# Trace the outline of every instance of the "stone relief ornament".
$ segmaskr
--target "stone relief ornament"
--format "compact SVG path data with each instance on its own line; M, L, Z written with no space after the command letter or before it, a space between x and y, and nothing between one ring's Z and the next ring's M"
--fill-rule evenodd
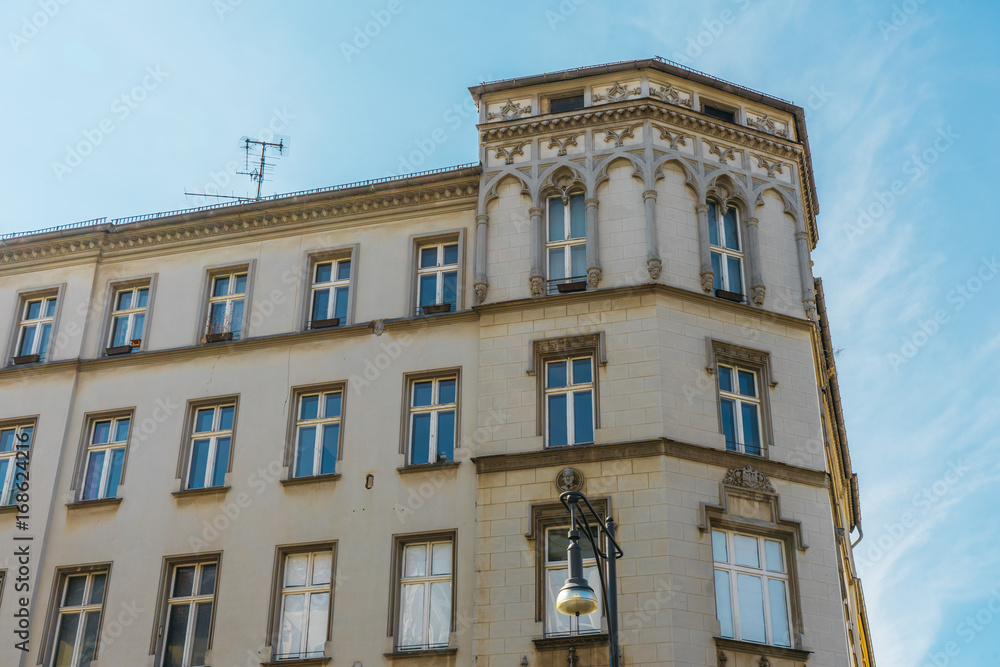
M508 120L512 120L531 113L531 104L522 107L519 103L514 102L509 98L502 109L498 112L491 112L487 113L487 121L499 119Z
M484 283L477 283L474 287L475 296L477 304L482 304L485 300L487 292L487 285Z
M786 129L778 126L765 114L757 117L749 117L747 123L751 127L772 135L784 138L788 138L788 133Z
M751 153L751 155L757 161L758 167L766 170L770 178L774 178L775 173L782 174L783 172L783 166L780 161L770 162L762 156Z
M650 89L650 96L671 104L687 107L691 109L693 102L691 98L681 97L677 90L673 86L668 84L668 85Z
M633 95L637 96L641 94L641 88L637 87L633 89L630 89L616 81L605 93L593 95L592 101L596 102L600 101L604 101L612 103L622 101Z
M512 164L515 156L519 155L523 156L524 154L523 148L531 142L528 141L523 141L513 146L503 147L497 147L495 150L495 158L503 158L507 165Z
M587 281L591 289L597 289L602 277L602 273L601 269L597 268L591 268L588 270Z
M633 131L636 126L630 126L619 130L608 129L604 130L605 134L605 141L608 142L614 141L615 147L621 147L625 138L635 138Z
M674 150L678 150L678 146L687 146L686 137L684 134L679 132L675 133L672 133L664 127L654 124L653 127L659 131L661 140L669 142L670 148Z
M714 285L714 272L706 272L701 275L701 284L703 291L707 293L711 293Z
M577 469L570 467L566 467L557 474L555 481L555 485L560 492L573 491L578 491L583 488L584 479L583 474Z
M719 163L726 164L728 159L735 159L735 154L732 148L721 146L707 139L702 139L709 147L709 155L713 154L719 156Z
M759 307L763 305L765 300L766 292L766 287L762 286L756 286L752 288L752 293L751 297L753 304Z
M768 478L764 475L756 470L752 466L748 465L742 468L734 468L729 470L726 474L722 482L725 485L734 486L767 493L776 493Z
M384 319L379 319L373 321L369 323L369 327L370 327L374 335L381 336L384 332L386 328Z
M542 277L538 276L535 276L530 278L530 284L531 296L535 297L544 295L544 281Z
M649 274L651 280L656 281L660 276L662 269L662 263L660 259L656 258L647 259L647 267Z
M567 153L567 146L577 146L577 137L581 136L581 133L577 133L561 137L555 137L551 138L547 148L558 148L557 156L565 156Z

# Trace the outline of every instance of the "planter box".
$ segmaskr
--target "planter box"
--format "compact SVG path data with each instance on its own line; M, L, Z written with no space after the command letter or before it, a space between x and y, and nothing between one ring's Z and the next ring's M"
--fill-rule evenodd
M41 356L37 354L28 355L14 356L13 361L14 364L25 364L38 362Z
M586 281L573 281L575 282L564 283L560 283L556 286L559 293L568 293L581 292L586 290L587 285Z
M233 332L223 332L221 333L212 333L206 334L205 339L207 343L212 343L217 342L228 341L232 340L233 336Z
M111 356L118 355L127 354L131 353L133 349L131 345L125 345L121 346L110 347L106 348L106 355Z
M428 305L422 307L422 312L426 315L443 313L451 311L451 303L445 303L443 304Z
M318 329L335 327L339 326L340 322L340 318L330 318L332 319L313 320L310 324L311 329Z
M742 303L744 300L744 295L741 293L732 292L720 289L716 289L715 292L716 297L739 303Z

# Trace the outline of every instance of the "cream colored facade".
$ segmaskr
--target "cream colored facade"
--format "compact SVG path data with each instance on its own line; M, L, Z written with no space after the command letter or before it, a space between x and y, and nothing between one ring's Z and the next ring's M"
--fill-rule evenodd
M586 494L614 514L625 556L619 563L621 643L625 665L874 665L860 584L854 573L850 538L860 527L857 482L850 466L822 294L810 270L817 206L802 108L656 60L643 60L472 87L480 112L480 165L244 204L18 236L0 241L0 310L11 324L0 332L0 428L32 423L28 530L16 528L21 510L0 507L4 577L0 609L0 664L25 666L52 662L64 581L75 572L107 571L96 667L162 664L170 568L210 557L218 565L207 665L229 667L272 662L296 665L606 665L605 634L550 636L542 580L545 527L559 526L557 477L572 467ZM785 550L789 647L722 637L713 572L713 530L770 539ZM276 646L283 551L305 546L334 553L328 635L320 656L279 661ZM423 538L453 545L448 645L403 652L397 622L401 545ZM593 443L547 447L545 363L571 357L592 357ZM436 376L457 378L455 450L451 462L409 465L411 382ZM343 391L336 473L296 479L292 470L298 396L315 388ZM231 450L222 486L188 490L193 415L204 403L236 405ZM749 368L758 378L761 454L728 451L720 414L719 363ZM584 197L586 272L572 292L556 293L546 236L552 198ZM122 477L115 498L81 500L93 421L122 414L132 417ZM743 299L716 295L708 231L708 201L738 211ZM417 315L419 248L440 243L457 244L457 299L451 313ZM310 328L310 289L316 262L351 257L350 301L338 327ZM241 340L206 342L206 320L213 276L247 274ZM115 290L139 285L149 287L143 338L132 354L107 354ZM47 294L58 297L47 357L15 364L24 303ZM27 652L14 649L21 597L26 597L31 620ZM30 545L29 593L18 593L16 548ZM706 113L706 106L734 114L724 121Z

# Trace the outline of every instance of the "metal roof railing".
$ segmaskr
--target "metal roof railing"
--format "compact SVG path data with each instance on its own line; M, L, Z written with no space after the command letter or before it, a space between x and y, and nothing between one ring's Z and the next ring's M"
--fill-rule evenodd
M46 233L50 232L67 230L100 225L106 222L106 217L102 217L89 220L46 228L23 232L11 232L0 235L0 240L4 240L23 236Z

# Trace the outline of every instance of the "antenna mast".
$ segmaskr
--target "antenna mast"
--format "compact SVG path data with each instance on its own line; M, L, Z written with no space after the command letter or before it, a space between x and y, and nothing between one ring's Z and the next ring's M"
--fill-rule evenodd
M257 201L261 199L261 191L263 182L273 173L274 167L272 163L282 156L287 155L290 145L288 137L280 137L278 142L264 141L244 136L241 140L245 154L245 170L236 172L237 174L250 176L251 182L257 182L256 197L245 197L230 195L185 192L186 195L232 199L243 202ZM254 165L251 170L251 157Z

